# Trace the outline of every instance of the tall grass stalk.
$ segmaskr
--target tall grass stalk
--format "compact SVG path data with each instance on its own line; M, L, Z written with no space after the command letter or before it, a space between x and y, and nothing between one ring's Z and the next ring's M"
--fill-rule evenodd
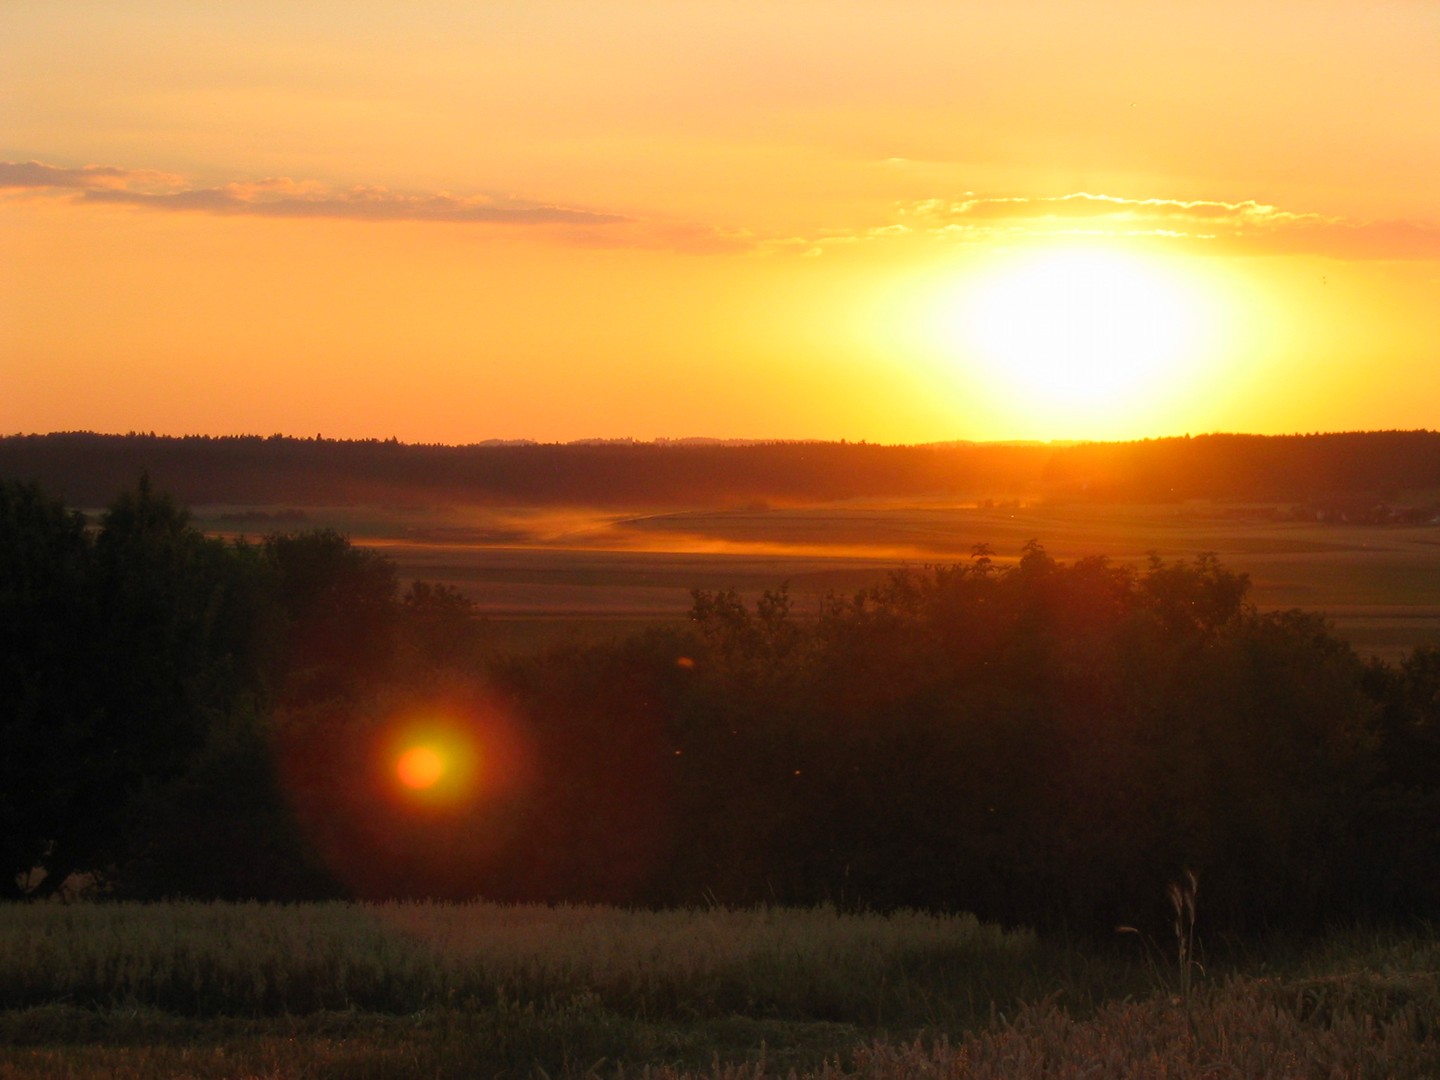
M1164 953L1149 935L1132 926L1124 925L1117 927L1117 932L1136 935L1142 942L1147 963L1158 984L1178 1002L1189 1008L1194 999L1196 974L1205 975L1204 967L1196 955L1197 941L1196 937L1198 877L1193 870L1185 869L1182 881L1169 883L1167 895L1172 911L1172 930L1174 941L1174 986L1171 992L1171 980L1163 971Z

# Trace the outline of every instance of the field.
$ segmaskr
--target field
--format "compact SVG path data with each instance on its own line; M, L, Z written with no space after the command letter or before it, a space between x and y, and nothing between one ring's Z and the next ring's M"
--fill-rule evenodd
M1440 645L1440 525L1352 525L1298 519L1288 506L1199 503L1156 505L888 505L856 502L821 506L617 514L432 508L307 508L302 511L197 507L198 524L215 531L261 533L271 528L332 527L395 558L403 577L444 581L473 598L499 646L523 649L560 639L584 640L686 615L690 589L736 588L747 596L788 584L800 616L814 611L826 591L847 593L879 581L895 566L967 560L976 544L988 544L999 561L1016 559L1027 540L1038 539L1052 556L1067 561L1094 554L1140 564L1153 552L1170 561L1214 551L1228 567L1251 575L1253 600L1261 609L1298 607L1326 612L1360 652L1393 659L1417 645Z
M77 905L0 907L0 1077L439 1077L628 1075L894 1077L1246 1076L1416 1078L1435 1076L1440 1062L1440 942L1429 929L1404 935L1341 935L1279 961L1261 952L1214 962L1187 990L1172 962L1130 938L1098 953L981 925L967 916L843 914L830 909L637 912L601 907L512 907L492 905Z

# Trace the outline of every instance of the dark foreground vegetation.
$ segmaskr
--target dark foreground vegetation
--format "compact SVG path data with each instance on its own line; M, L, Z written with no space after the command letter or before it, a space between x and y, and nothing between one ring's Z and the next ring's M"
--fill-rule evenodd
M0 475L34 479L75 506L100 507L144 469L163 489L192 504L353 505L417 504L618 507L711 507L735 503L813 503L861 497L898 498L933 495L972 499L1025 497L1054 499L1165 502L1195 498L1276 501L1311 505L1316 511L1338 515L1369 514L1378 504L1419 497L1423 509L1433 510L1440 483L1440 432L1388 431L1276 436L1216 434L1109 443L1059 444L950 443L914 446L835 442L774 442L736 445L689 441L655 444L619 440L609 443L443 446L326 438L106 435L84 432L0 437Z
M1242 966L1213 960L1203 972L1157 956L1148 968L1134 951L1099 952L979 924L971 916L849 915L827 908L639 912L590 907L400 904L234 905L170 904L8 905L0 914L0 1074L12 1078L409 1078L650 1076L732 1078L1087 1078L1100 1077L1430 1080L1440 1064L1440 945L1432 933L1340 934L1298 950L1248 950Z
M782 590L748 606L732 591L696 592L689 625L518 658L489 651L462 594L422 581L402 587L392 563L330 531L282 532L251 544L204 537L177 503L142 480L90 523L32 484L0 482L0 885L17 901L80 888L107 903L0 906L0 1077L652 1075L738 1077L1281 1076L1421 1079L1440 1072L1440 984L1432 919L1440 912L1440 651L1418 649L1396 664L1361 660L1315 613L1255 611L1245 578L1209 557L1136 569L1093 558L1062 565L1034 542L1006 568L981 549L964 565L909 570L800 619ZM431 798L397 783L396 756L421 735L471 761L469 783ZM284 907L180 900L326 900Z
M461 594L419 581L402 590L391 562L328 531L277 533L254 545L204 537L177 504L144 482L117 498L95 528L31 484L0 485L0 885L10 896L45 896L82 877L111 898L423 898L636 904L833 904L844 910L966 911L1005 924L1104 936L1119 922L1153 931L1165 925L1164 888L1188 869L1201 877L1210 931L1313 930L1336 920L1430 918L1440 911L1440 650L1417 649L1400 663L1362 662L1315 613L1259 613L1246 603L1247 579L1207 557L1138 570L1096 557L1061 565L1033 542L1015 566L997 567L982 549L965 565L899 571L884 586L829 601L818 617L796 618L783 591L747 606L732 592L696 592L689 626L519 658L487 654ZM449 800L408 797L393 772L403 741L422 729L477 761L471 787Z

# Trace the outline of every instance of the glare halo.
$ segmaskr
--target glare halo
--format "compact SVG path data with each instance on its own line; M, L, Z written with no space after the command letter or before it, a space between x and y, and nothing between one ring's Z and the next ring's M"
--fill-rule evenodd
M957 298L952 292L942 333L983 385L1018 413L1043 414L1057 422L1112 421L1139 409L1154 408L1184 391L1193 378L1213 334L1213 316L1203 293L1160 260L1100 247L1066 247L1018 253L970 279Z

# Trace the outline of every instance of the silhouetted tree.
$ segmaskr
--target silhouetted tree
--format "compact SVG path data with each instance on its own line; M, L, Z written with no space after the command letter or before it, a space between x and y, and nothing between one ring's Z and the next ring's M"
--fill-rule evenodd
M278 605L284 616L281 696L291 704L304 704L357 693L381 679L394 664L399 613L399 588L395 564L380 554L353 546L346 537L330 529L271 534L261 544Z
M1187 564L1153 561L1144 572L1097 557L1061 565L1032 541L1014 567L999 569L983 550L970 564L898 572L882 585L829 603L818 620L796 621L772 602L768 621L731 594L696 594L695 692L673 702L683 823L674 891L729 899L965 908L1004 920L1099 929L1138 919L1169 878L1188 865L1202 871L1213 922L1236 928L1297 920L1345 881L1356 856L1355 796L1367 782L1371 748L1359 661L1318 616L1256 612L1245 600L1248 582L1207 555Z
M18 685L8 723L13 739L7 760L20 776L8 799L22 808L6 815L22 819L13 859L45 871L31 895L53 893L73 873L103 869L117 854L144 793L180 774L203 744L211 723L225 710L236 687L234 650L245 642L245 631L226 620L234 581L226 548L190 527L186 513L142 478L137 488L121 495L105 514L93 544L70 517L28 488L6 487L15 529L6 537L7 565L22 567L23 585L12 602L27 641L17 642L10 666Z
M401 599L403 635L415 661L427 667L456 667L467 663L474 664L481 660L482 628L472 600L457 589L445 584L413 580Z
M82 517L42 493L36 485L0 480L0 747L0 894L15 896L24 891L19 879L50 859L74 792L76 759L86 753L99 707L87 667L94 648L94 604L90 588L93 552Z

